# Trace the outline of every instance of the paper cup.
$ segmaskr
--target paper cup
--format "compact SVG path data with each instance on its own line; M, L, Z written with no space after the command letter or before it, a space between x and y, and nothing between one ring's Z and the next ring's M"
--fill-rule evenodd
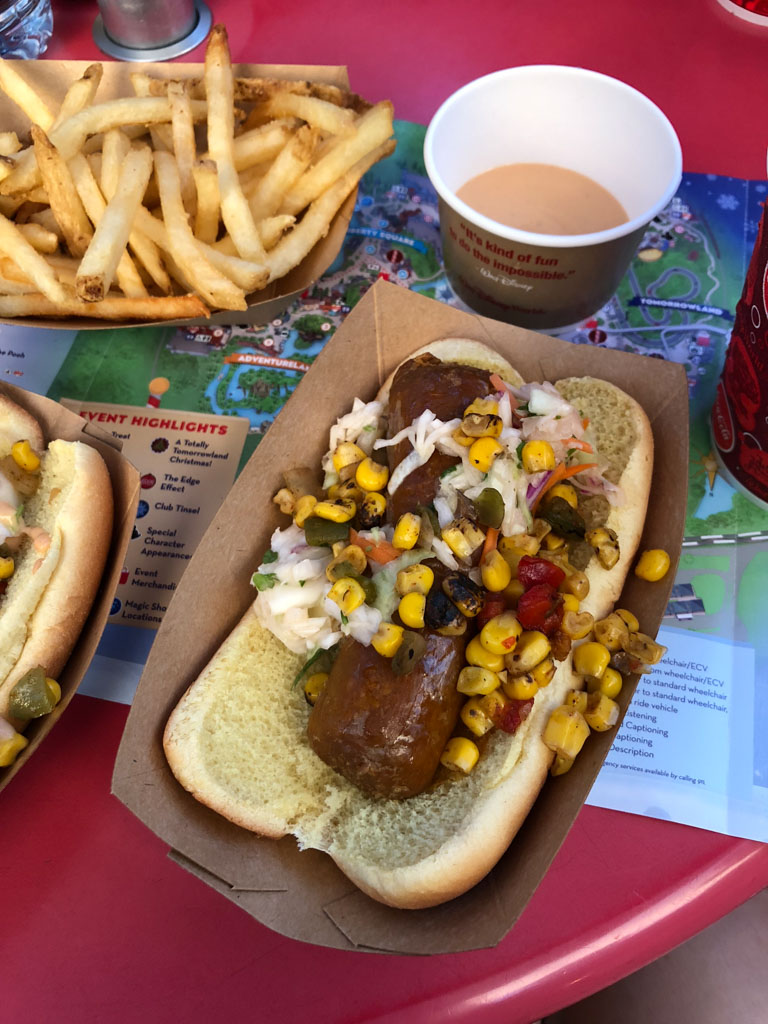
M438 110L427 129L424 151L427 172L438 194L444 265L455 292L476 311L499 320L535 329L551 329L575 323L595 312L611 297L628 267L649 221L671 200L681 180L682 160L680 145L672 125L656 105L630 86L604 75L579 68L541 65L505 69L471 82L452 95ZM551 235L519 230L499 223L469 207L456 193L472 177L498 166L516 163L554 164L584 174L611 192L626 210L629 221L611 229L581 235Z

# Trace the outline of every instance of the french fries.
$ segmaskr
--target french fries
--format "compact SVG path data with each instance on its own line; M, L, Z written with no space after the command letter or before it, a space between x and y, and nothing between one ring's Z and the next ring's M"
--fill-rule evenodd
M216 310L243 310L260 299L260 292L293 270L327 233L336 214L368 168L394 150L392 104L371 105L344 89L323 83L237 76L232 66L226 29L216 25L209 38L202 75L172 80L135 70L129 79L134 94L98 101L103 65L93 63L70 84L56 104L38 92L15 64L0 60L0 89L29 119L29 130L0 131L0 317L91 318L123 322L201 318Z

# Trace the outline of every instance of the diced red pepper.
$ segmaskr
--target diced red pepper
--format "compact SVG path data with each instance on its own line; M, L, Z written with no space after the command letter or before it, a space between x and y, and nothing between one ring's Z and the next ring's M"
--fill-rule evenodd
M552 636L561 625L563 614L563 598L553 586L547 583L539 583L529 588L520 596L517 606L517 617L524 630L539 630L548 636Z
M557 588L563 581L566 573L558 566L546 559L525 555L520 559L517 574L518 578L526 590L535 585L545 583Z
M495 725L503 731L514 734L521 724L528 716L533 708L534 702L533 697L525 700L511 699L494 716Z
M485 624L491 619L506 610L506 601L502 594L498 592L485 591L485 598L483 606L475 619L478 629L482 629Z

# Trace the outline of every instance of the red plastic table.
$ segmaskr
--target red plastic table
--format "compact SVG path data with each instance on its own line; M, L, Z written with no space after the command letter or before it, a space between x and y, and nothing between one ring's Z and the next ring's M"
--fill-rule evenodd
M168 860L165 846L109 794L110 773L128 709L81 695L32 760L0 796L2 904L0 1014L4 1020L152 1022L228 1019L291 1021L468 1022L523 1024L583 998L635 970L711 923L768 884L768 847L666 822L585 807L545 879L512 933L494 950L427 958L346 953L300 944L270 932ZM269 62L347 64L354 88L370 99L392 97L400 118L426 122L444 97L465 81L504 66L528 63L579 64L619 77L645 92L669 114L681 137L685 170L764 178L768 31L753 30L725 15L713 0L679 0L676 4L603 0L459 3L448 0L368 5L346 0L329 5L212 0L214 18L228 24L235 59ZM97 4L80 0L54 0L55 32L48 58L99 59L91 34Z

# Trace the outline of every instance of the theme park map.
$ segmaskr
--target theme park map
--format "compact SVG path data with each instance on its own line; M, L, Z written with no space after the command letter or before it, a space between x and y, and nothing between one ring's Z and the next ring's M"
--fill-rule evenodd
M619 774L624 798L635 774L641 774L646 792L624 806L636 812L689 820L670 795L647 797L648 783L675 780L726 794L690 823L768 840L764 798L768 792L768 737L757 725L768 713L768 635L763 625L761 595L768 580L768 512L731 487L718 472L709 433L709 415L768 187L765 182L686 173L675 198L648 228L629 271L611 301L588 320L555 333L571 342L619 349L682 364L688 376L690 411L690 464L685 546L661 638L671 647L666 669L645 678L600 779L593 802L615 807ZM217 478L221 498L339 324L375 280L382 278L463 309L442 271L437 201L422 164L423 127L398 121L396 155L373 168L361 182L356 209L341 251L325 275L272 321L260 327L153 327L80 331L0 327L0 373L12 382L82 408L197 416L202 424L238 424L226 451L183 463L204 473L216 458L232 465ZM127 450L148 483L137 523L137 544L155 536L155 559L130 565L91 676L91 690L128 701L166 603L151 591L153 581L172 592L190 551L181 550L170 565L174 532L188 533L192 548L214 511L195 506L193 478L152 471ZM689 750L685 775L667 764L674 729L664 723L679 712L675 699L703 717L695 725L702 737L719 728L722 762L719 777ZM753 813L756 798L763 818L760 835L734 809L737 804ZM162 504L154 500L160 483L179 494ZM109 681L127 661L133 667L121 684ZM171 421L145 416L142 428ZM189 533L189 512L199 517ZM138 585L145 603L134 600Z

